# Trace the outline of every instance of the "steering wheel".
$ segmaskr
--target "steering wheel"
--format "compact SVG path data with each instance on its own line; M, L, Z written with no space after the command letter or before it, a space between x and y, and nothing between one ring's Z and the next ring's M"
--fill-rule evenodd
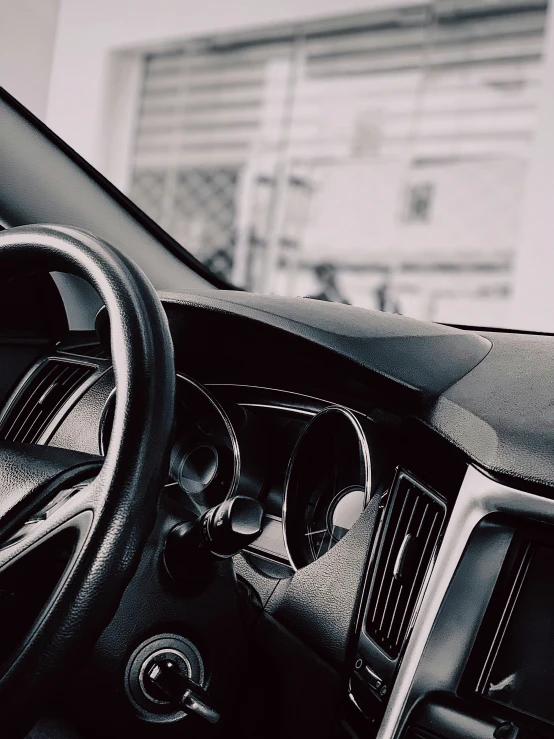
M0 232L0 270L4 273L41 270L69 272L85 279L96 289L106 306L111 326L111 348L117 398L111 440L105 459L45 446L0 442L0 582L31 556L47 556L48 544L63 536L68 542L68 558L51 594L26 632L14 646L5 627L0 635L0 712L3 736L24 737L53 688L80 664L118 608L118 603L137 566L143 545L154 524L158 497L167 469L174 410L175 374L172 343L165 313L151 284L137 266L102 240L75 228L41 225L15 228Z

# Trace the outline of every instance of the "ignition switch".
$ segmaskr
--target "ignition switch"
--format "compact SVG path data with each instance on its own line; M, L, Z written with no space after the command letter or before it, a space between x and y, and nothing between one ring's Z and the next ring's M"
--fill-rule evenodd
M220 715L206 703L207 696L202 687L183 674L176 663L169 657L162 660L154 662L147 668L144 681L145 687L150 695L159 699L166 699L170 705L176 708L181 708L187 712L191 712L213 724L218 722Z

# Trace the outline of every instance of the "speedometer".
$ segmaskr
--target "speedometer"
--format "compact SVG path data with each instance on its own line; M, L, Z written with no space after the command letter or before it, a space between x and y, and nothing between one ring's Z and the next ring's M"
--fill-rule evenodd
M318 413L308 425L297 443L290 460L285 487L285 499L283 521L285 540L291 563L298 569L318 559L343 538L359 517L369 501L371 490L371 465L369 449L365 433L357 417L347 409L337 406L331 406Z

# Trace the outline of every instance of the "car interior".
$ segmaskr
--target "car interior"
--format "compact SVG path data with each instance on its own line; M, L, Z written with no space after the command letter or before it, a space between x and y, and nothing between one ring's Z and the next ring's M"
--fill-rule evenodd
M554 339L552 335L444 325L318 300L247 293L216 278L10 95L0 91L0 547L0 737L62 739L195 737L413 739L532 739L554 736L553 655L554 595L548 584L554 560Z

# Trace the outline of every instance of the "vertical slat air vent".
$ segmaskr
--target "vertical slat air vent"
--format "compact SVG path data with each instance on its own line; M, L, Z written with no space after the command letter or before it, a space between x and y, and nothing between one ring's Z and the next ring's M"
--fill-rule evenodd
M38 367L18 393L2 422L0 436L5 440L17 442L36 443L63 404L80 385L95 371L94 367L86 365L54 359L49 359Z
M445 505L438 497L421 487L405 474L400 474L398 478L388 505L368 600L366 627L368 633L393 659L398 657L415 613L426 580L434 559L439 537L444 523L446 511Z

